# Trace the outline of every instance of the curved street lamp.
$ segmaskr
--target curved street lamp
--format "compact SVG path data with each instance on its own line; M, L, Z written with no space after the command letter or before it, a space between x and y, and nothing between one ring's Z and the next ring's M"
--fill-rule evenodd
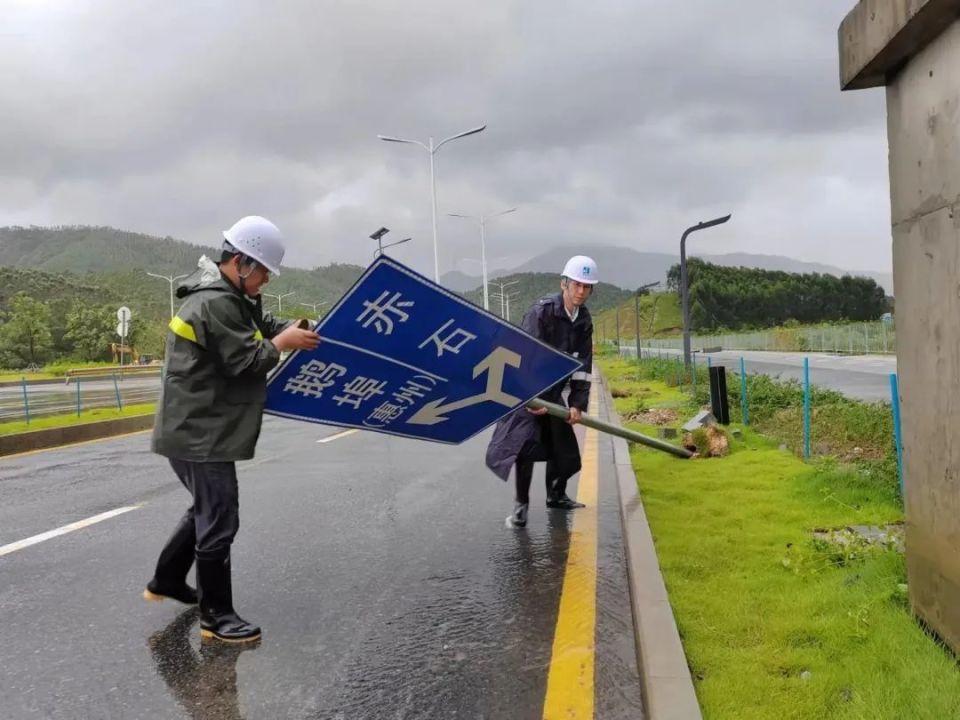
M680 280L681 288L683 323L683 350L685 367L689 367L691 363L690 320L689 297L686 257L686 239L691 233L719 225L725 223L730 220L732 214L704 222L699 223L686 229L682 235L680 243L681 267L681 276Z

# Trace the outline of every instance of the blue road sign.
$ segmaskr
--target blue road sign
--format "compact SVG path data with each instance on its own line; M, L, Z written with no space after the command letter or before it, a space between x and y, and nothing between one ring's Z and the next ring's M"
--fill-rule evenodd
M323 339L317 350L293 353L268 381L266 412L290 418L453 444L461 443L578 370L582 364L387 257L381 255L325 317L317 329Z

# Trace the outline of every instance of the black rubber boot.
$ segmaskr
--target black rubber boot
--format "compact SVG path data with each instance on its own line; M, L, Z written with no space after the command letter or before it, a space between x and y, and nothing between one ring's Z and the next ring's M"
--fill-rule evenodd
M143 594L144 598L151 601L160 601L168 598L190 605L198 604L197 591L186 583L186 577L194 560L195 548L195 527L193 513L188 511L179 522L160 554L153 579L149 581Z
M528 511L529 503L515 503L515 504L513 513L506 518L506 526L510 528L522 528L526 526L527 522Z
M585 505L574 500L564 493L560 494L553 494L547 497L546 507L552 509L570 510L585 507Z
M197 574L200 599L200 626L202 639L215 639L226 642L248 642L260 639L261 629L239 617L233 609L230 561L228 557L224 559L197 559Z

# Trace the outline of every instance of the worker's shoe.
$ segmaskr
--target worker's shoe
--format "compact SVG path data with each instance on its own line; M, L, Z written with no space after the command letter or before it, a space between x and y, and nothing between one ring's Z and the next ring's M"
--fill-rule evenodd
M249 642L257 640L261 637L261 629L239 617L233 609L230 563L229 557L225 559L197 559L197 574L200 599L200 626L202 639L213 639L225 642Z
M196 536L194 516L192 510L184 514L162 550L158 559L154 575L143 592L143 597L148 600L157 601L169 598L190 605L195 605L198 601L197 591L186 583L187 574L194 561Z
M557 509L570 510L580 508L584 508L585 504L575 501L564 493L557 495L552 495L547 498L546 507L552 509Z
M196 605L198 602L198 595L197 591L185 582L179 585L167 586L160 584L155 577L149 581L143 593L144 599L151 601L161 601L165 599L172 599L187 605Z
M509 528L522 528L526 526L527 521L529 503L515 503L514 510L512 514L506 518L506 526Z

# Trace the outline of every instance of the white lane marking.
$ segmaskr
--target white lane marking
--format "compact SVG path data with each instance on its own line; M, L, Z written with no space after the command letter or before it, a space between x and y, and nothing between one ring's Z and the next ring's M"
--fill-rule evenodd
M122 507L82 520L9 544L0 547L0 557L42 542L92 525L142 507L142 503L132 506Z
M322 444L330 442L354 434L360 431L357 429L350 429L336 434L319 439L317 442Z

